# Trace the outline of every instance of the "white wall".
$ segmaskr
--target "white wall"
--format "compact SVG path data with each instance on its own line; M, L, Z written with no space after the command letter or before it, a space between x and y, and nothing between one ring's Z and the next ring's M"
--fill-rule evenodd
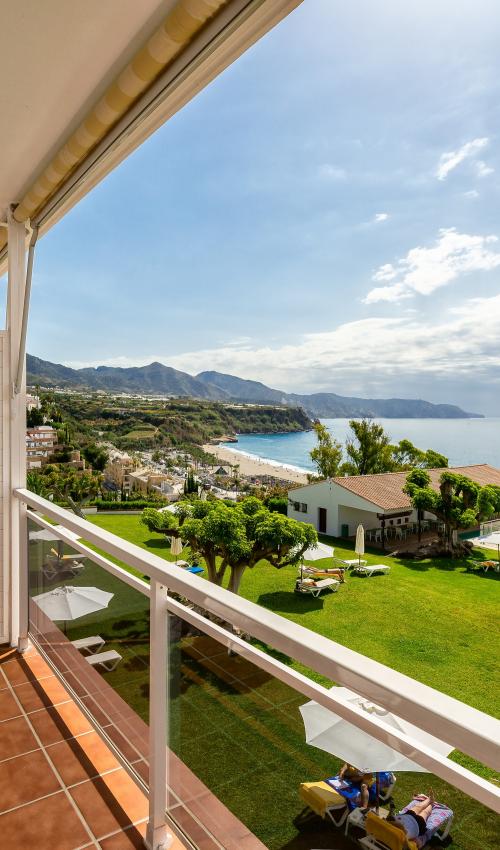
M288 516L297 520L311 523L318 531L319 507L324 507L327 511L327 534L336 537L340 537L342 524L349 524L349 534L353 536L359 523L363 524L365 530L380 527L380 522L376 515L382 512L381 508L358 496L335 482L325 481L288 491L288 497L291 502L299 502L307 505L307 512L296 511L290 503L288 507ZM398 524L396 519L393 524Z

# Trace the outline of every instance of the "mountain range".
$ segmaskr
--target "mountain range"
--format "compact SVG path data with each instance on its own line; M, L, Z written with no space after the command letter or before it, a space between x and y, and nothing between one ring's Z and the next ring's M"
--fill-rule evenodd
M455 405L431 403L423 400L395 398L387 399L369 399L342 396L334 393L318 393L306 395L285 392L268 387L262 383L214 371L204 371L195 376L155 362L143 367L110 367L104 366L75 369L47 361L27 354L27 381L30 386L38 385L49 388L102 390L107 392L184 397L228 402L269 403L304 408L310 416L321 418L336 418L369 416L385 418L478 418L481 414L469 413Z

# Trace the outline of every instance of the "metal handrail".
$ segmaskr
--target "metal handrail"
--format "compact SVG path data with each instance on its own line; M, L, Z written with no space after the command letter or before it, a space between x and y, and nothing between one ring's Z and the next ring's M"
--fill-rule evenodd
M172 565L162 559L26 490L18 490L14 493L22 502L41 511L62 526L151 577L155 581L242 629L314 670L378 703L459 749L494 767L498 764L500 722L479 711L330 640ZM421 765L496 811L500 811L500 790L454 762L444 758L384 724L378 717L341 703L333 692L325 689L203 617L170 598L166 608L199 626L204 631L224 643L229 641L235 650L307 696L311 697L378 739L383 741ZM85 554L105 569L143 592L148 586L78 540L60 533L74 549ZM33 516L38 524L51 527L43 518Z

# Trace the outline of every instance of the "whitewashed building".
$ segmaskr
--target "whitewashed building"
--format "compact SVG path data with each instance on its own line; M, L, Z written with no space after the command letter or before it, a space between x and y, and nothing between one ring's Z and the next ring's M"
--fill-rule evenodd
M319 532L336 537L349 537L354 535L358 524L363 524L365 530L409 525L418 518L404 489L407 472L395 472L370 475L337 477L290 490L288 494L289 503L288 516L312 524ZM450 468L451 472L464 475L482 486L489 484L500 486L500 470L486 464ZM432 486L437 490L443 469L428 470Z

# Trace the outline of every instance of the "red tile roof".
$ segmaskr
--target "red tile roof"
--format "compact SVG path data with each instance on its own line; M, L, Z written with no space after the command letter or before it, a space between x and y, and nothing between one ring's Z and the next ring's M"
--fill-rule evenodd
M406 482L407 472L393 472L358 476L336 477L331 480L345 489L385 510L405 509L411 507L410 499L403 491ZM478 464L469 466L453 467L447 470L465 476L482 486L489 484L500 486L500 470L487 464ZM436 491L439 487L439 479L444 469L427 469L431 479L431 485Z

